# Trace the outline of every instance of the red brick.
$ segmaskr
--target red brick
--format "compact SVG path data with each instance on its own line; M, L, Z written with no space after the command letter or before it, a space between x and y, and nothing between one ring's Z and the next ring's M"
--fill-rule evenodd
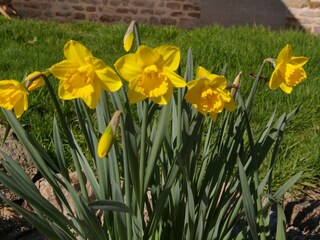
M132 9L124 8L117 8L116 11L118 13L128 13L137 14L138 11L139 10L135 9L130 8Z
M82 13L75 13L74 18L75 19L79 20L83 20L86 19L86 15Z
M72 13L70 12L56 12L55 15L59 17L68 17L72 15Z
M154 10L150 9L142 9L140 12L140 14L150 14L150 15L154 14Z
M110 0L110 5L115 6L119 6L121 4L121 0Z
M167 3L166 6L171 9L176 10L180 10L182 5L180 4L182 3L178 3L170 2L171 3Z
M181 12L172 12L170 15L170 16L175 17L179 17L185 15Z
M84 9L84 7L80 6L72 6L72 8L78 11L83 11Z
M191 11L189 10L194 11L200 11L201 10L200 6L196 5L186 4L183 5L183 10Z
M91 12L95 12L96 11L96 7L94 6L88 6L87 8L86 6L86 11Z
M132 4L134 7L141 7L152 8L154 6L154 2L153 1L143 0L135 0L137 1L133 1Z
M101 20L99 21L106 22L112 23L117 22L121 20L121 17L119 16L117 16L105 14L106 15L102 15L99 19Z

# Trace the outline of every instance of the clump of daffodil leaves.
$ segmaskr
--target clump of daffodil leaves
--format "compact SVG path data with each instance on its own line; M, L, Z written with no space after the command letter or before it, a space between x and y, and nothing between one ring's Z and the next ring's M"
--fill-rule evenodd
M289 95L294 87L306 79L306 73L303 67L307 61L307 57L294 57L289 43L282 49L276 59L266 59L263 63L248 99L244 100L238 90L241 72L235 79L234 83L228 83L224 75L212 73L199 65L194 76L188 70L193 69L192 54L189 49L185 76L178 73L180 62L180 48L170 45L151 47L141 44L137 23L132 21L122 41L126 53L115 62L113 68L95 56L80 42L71 40L64 45L64 59L45 70L31 73L20 82L16 80L0 80L0 104L8 120L43 176L47 179L59 200L67 210L67 215L57 210L43 198L30 181L23 186L28 191L22 191L17 181L25 179L23 173L16 172L18 168L6 154L3 164L9 174L0 173L0 181L27 201L34 210L30 212L1 196L8 203L24 216L42 232L53 239L237 239L245 239L249 236L255 239L270 239L270 232L266 230L269 206L276 204L278 211L277 237L282 237L285 233L279 201L282 195L298 179L299 173L285 184L273 195L263 195L264 186L272 176L272 167L262 182L258 177L259 168L272 145L281 138L280 132L298 110L284 115L272 126L274 115L270 118L264 133L254 144L249 122L250 110L263 65L269 61L275 66L269 82L270 90L280 88ZM44 84L48 87L68 143L72 161L77 174L81 190L76 190L70 181L68 161L65 157L63 143L55 117L53 123L54 141L57 157L53 159L21 128L18 120L28 108L28 95ZM60 108L59 100L73 100L78 120L86 141L90 157L83 153ZM57 99L48 79L53 76L59 82ZM215 134L213 129L221 114L221 125L219 134ZM137 47L136 52L130 52L136 37ZM65 195L60 188L70 193L72 203ZM263 197L270 199L262 206L261 202ZM116 135L119 124L120 134ZM97 112L92 116L92 109Z

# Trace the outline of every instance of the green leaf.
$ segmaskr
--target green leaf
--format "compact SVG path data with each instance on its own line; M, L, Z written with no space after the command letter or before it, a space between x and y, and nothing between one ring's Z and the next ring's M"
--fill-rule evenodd
M129 207L125 204L121 202L110 200L101 200L97 201L94 202L90 203L89 202L89 207L93 209L99 209L105 211L109 211L124 212L131 213L131 211Z
M50 224L48 224L48 220L44 220L40 218L34 213L32 213L28 211L14 202L10 201L1 193L0 192L0 196L4 202L9 205L17 212L23 216L26 220L34 225L37 229L38 230L48 238L51 239L58 239L63 240L72 239L76 239L76 238L71 231L67 228L64 230L55 225L55 229L54 230Z
M59 167L62 175L67 179L69 179L69 176L67 162L64 156L64 153L63 146L59 131L56 119L56 117L54 117L53 122L53 139L55 147L55 151L58 162Z
M286 240L286 217L283 209L280 204L277 203L277 222L276 239L279 240Z
M246 217L253 239L258 240L257 226L256 219L256 215L254 207L254 203L252 199L250 189L248 183L247 177L244 170L243 166L240 160L240 158L238 162L239 166L239 170L240 180L242 190L243 200L243 204Z
M165 136L167 131L168 123L170 118L169 115L171 111L171 104L167 104L167 105L161 108L157 132L157 134L153 142L153 144L150 151L150 155L148 157L148 162L147 167L145 172L144 183L144 190L146 190L146 186L147 187L153 171L155 164L156 161Z
M302 171L301 171L297 173L283 184L274 194L275 199L279 200L294 184L298 181L302 174Z

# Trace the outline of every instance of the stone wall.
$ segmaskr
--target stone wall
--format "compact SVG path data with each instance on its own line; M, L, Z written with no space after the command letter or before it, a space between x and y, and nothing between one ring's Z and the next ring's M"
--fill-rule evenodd
M283 1L287 4L289 11L291 15L287 16L287 19L286 26L289 27L297 29L303 29L309 32L316 34L320 34L320 0L287 0Z
M190 27L218 23L226 26L238 24L259 24L269 26L276 29L289 27L297 29L303 29L316 34L320 34L320 0L241 0L237 1L231 0L11 0L13 5L21 15L28 18L51 19L62 21L84 20L105 22L110 23L128 23L134 19L141 23L150 24L173 25L181 27Z
M184 27L197 25L200 17L200 0L12 0L13 5L21 15L28 18L47 19L54 19L60 21L82 20L97 21L111 23L129 23L133 20L136 20L141 23L151 24L174 25Z

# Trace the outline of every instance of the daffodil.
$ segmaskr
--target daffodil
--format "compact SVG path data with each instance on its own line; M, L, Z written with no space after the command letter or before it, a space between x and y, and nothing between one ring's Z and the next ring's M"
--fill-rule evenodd
M286 45L281 51L278 56L275 63L275 68L270 79L269 84L270 89L275 89L279 87L286 93L290 94L294 86L295 86L306 79L306 73L303 67L308 61L308 57L296 57L292 56L292 51L290 45Z
M185 96L186 101L192 104L200 113L205 114L209 113L212 119L216 119L218 113L222 112L224 108L229 111L233 111L236 107L231 95L226 89L227 86L225 77L213 74L212 74L203 67L198 67L196 74L196 80L191 81L187 83L188 90Z
M15 80L1 80L0 83L0 107L1 107L7 110L14 110L15 115L19 118L26 111L28 107L28 101L27 97L28 93L27 89L25 88L23 84Z
M49 71L60 80L58 92L60 98L66 100L80 98L91 108L96 108L102 89L108 91L113 92L119 90L122 85L122 83L119 77L113 69L109 67L101 60L93 56L87 48L78 42L71 40L64 46L64 54L66 59L52 66Z
M131 21L131 22L124 36L123 42L123 46L126 52L130 51L131 48L133 44L134 36L134 30L136 23L135 21Z
M98 156L101 158L106 157L112 146L115 138L117 127L121 113L120 111L117 111L113 116L109 124L102 135L99 141L97 149Z
M178 88L187 86L185 80L180 76L174 72L178 68L180 61L180 51L177 47L171 46L161 46L153 49L143 45L138 48L137 52L125 55L116 61L115 67L121 77L129 83L128 88L128 98L131 103L135 103L143 100L149 98L154 102L158 104L167 104L170 100L172 95L173 87L177 87Z
M24 80L25 84L25 86L29 92L34 90L44 85L45 83L44 79L41 72L37 71L35 71L27 76Z

